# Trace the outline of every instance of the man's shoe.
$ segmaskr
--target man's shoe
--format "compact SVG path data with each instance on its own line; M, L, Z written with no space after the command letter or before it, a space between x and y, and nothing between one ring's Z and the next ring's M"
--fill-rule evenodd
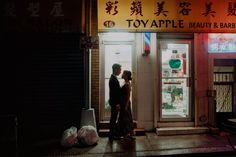
M122 138L120 137L115 136L114 135L113 140L120 140Z

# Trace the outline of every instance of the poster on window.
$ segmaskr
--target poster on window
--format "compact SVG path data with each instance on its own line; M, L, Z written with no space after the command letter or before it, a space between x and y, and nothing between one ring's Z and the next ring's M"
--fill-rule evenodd
M188 115L188 110L189 112L188 105L188 89L186 85L186 79L162 79L162 116L168 116L187 117Z
M188 53L188 44L167 44L166 48L162 48L162 54L161 52L162 58L162 77L186 77L189 75L188 68L189 70L188 64L187 62L189 58Z

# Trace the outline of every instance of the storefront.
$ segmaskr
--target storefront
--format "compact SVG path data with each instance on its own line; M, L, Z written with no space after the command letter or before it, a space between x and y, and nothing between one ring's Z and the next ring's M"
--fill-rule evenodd
M99 122L109 120L109 115L108 92L109 94L108 82L111 72L111 65L116 62L120 63L123 69L131 70L133 75L132 86L132 109L135 121L137 121L137 127L149 130L156 128L176 126L182 127L212 126L216 125L216 112L223 105L219 103L223 97L230 97L225 108L230 109L225 112L236 113L235 75L236 49L236 19L235 6L236 2L211 0L211 2L203 0L198 1L190 0L181 2L172 0L162 1L129 1L125 0L113 1L98 0L98 29L100 44L99 52L100 74L100 93ZM218 87L216 81L221 74L217 75L223 69L226 79L220 82L232 84L228 87ZM228 61L229 65L224 65L219 63L219 58ZM228 95L220 94L223 88ZM215 96L222 97L215 103Z

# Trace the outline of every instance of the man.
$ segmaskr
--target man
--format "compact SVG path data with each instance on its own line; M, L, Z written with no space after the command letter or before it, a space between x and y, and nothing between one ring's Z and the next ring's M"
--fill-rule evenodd
M119 64L113 64L112 68L112 72L111 76L109 80L109 103L111 107L111 114L109 128L110 129L109 136L109 140L111 141L115 139L117 139L117 137L115 137L115 130L114 130L118 114L120 108L121 90L119 82L117 78L117 76L119 76L121 72L121 65Z

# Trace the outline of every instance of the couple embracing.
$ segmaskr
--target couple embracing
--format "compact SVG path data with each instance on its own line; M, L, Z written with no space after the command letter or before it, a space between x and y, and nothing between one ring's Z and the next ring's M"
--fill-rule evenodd
M126 70L123 71L122 75L122 79L124 79L124 84L121 88L117 77L118 76L119 76L121 72L121 65L119 64L113 64L112 69L112 73L109 82L109 103L111 107L111 114L109 128L110 129L109 138L110 141L123 137L125 139L133 140L136 138L132 137L134 135L133 118L132 120L131 105L130 99L131 85L132 75L130 71Z

